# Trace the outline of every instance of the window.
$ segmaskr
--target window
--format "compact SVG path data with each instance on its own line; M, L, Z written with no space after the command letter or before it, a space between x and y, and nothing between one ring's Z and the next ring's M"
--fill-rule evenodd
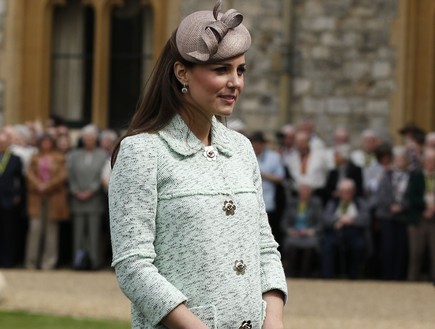
M71 126L80 126L91 121L92 80L93 58L94 24L94 12L92 8L87 6L83 6L80 0L69 0L65 6L59 6L54 8L53 15L51 70L52 74L51 85L51 101L50 112L51 116L60 118Z
M111 19L111 40L110 63L109 109L108 121L111 128L126 128L135 110L141 91L149 76L151 64L153 57L152 51L153 47L152 32L153 20L152 9L148 6L142 6L138 0L127 0L123 6L112 8Z

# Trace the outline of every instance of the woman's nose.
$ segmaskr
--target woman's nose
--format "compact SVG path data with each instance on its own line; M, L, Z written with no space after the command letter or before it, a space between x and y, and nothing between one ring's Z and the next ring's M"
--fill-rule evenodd
M238 74L238 72L234 72L229 78L228 83L228 87L233 88L240 88L243 84L243 75Z

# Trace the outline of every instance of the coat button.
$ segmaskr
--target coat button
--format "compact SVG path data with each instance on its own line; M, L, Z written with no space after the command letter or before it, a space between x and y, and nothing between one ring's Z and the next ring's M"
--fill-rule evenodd
M229 200L224 202L223 210L224 210L227 216L236 214L235 213L236 207L233 201L231 200Z
M244 260L235 260L233 268L235 272L236 270L237 275L242 274L244 274L247 266L246 265L243 261Z
M204 148L204 152L203 154L205 158L209 161L215 161L218 155L217 149L216 151L213 146L207 146Z
M252 329L252 324L250 320L246 321L243 321L242 324L239 329Z

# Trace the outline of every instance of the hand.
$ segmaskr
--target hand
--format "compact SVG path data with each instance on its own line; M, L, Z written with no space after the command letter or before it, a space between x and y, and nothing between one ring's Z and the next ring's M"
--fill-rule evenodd
M165 326L170 329L208 329L210 328L206 325L187 308L184 304L180 304L167 315L162 321Z
M284 325L282 321L276 321L270 320L270 319L266 317L265 321L264 321L262 329L284 329Z
M344 226L344 222L340 219L336 221L334 225L334 228L338 230L342 228Z
M38 191L40 194L44 194L46 192L47 188L47 184L45 183L40 183L38 186Z
M353 224L354 220L353 221L353 217L347 215L343 215L340 219L343 223L345 225L349 225Z
M289 229L288 230L288 234L289 236L294 238L299 237L299 231L291 228Z
M390 207L390 212L393 214L397 214L401 212L402 210L402 206L399 204L392 204Z
M90 199L92 197L93 193L92 191L78 191L74 193L74 196L78 199L82 201L86 201Z
M283 318L284 301L282 292L277 290L273 290L267 292L263 294L263 298L267 304L266 313L266 317L262 329L284 329Z
M315 229L309 228L311 229L305 229L301 231L301 235L304 236L310 237L315 235Z
M423 213L423 218L428 220L432 219L435 215L435 208L430 206L427 206L424 212Z

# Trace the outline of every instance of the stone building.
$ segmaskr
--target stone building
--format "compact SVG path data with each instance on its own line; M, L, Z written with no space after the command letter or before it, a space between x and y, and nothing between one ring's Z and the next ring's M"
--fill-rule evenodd
M435 1L428 0L223 0L224 10L234 7L245 15L245 24L252 32L253 46L248 53L248 70L246 74L246 89L234 115L246 124L248 132L259 129L272 133L286 123L295 123L303 117L313 118L320 133L328 142L333 128L339 125L347 126L353 132L354 142L362 129L369 127L397 139L397 128L412 120L427 130L435 130L435 60ZM212 8L215 1L193 0L0 0L0 123L13 123L37 119L44 120L51 116L59 117L74 128L91 121L102 127L124 128L135 109L140 91L162 46L182 17L195 10Z

